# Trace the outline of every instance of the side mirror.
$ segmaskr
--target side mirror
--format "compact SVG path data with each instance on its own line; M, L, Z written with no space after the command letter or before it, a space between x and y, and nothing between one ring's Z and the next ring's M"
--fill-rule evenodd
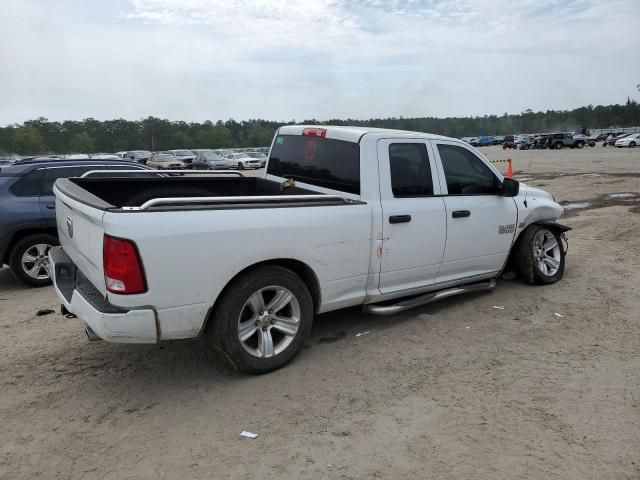
M502 188L501 196L506 197L514 197L518 195L519 191L519 182L510 178L505 177L503 181Z

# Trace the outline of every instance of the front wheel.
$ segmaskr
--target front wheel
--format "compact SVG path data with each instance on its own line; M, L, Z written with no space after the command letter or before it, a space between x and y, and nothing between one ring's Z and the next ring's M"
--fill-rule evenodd
M582 149L584 146L584 142L577 142L576 147L580 149Z
M243 163L241 162L239 162L238 165L238 170L244 170L245 168Z
M52 281L48 255L50 248L59 244L57 238L48 234L34 234L26 237L19 241L12 249L9 258L9 265L13 273L21 280L28 285L36 287L50 285Z
M558 281L563 277L565 264L565 251L562 245L561 238L559 234L542 225L532 225L523 232L516 246L515 257L515 264L519 274L528 284L537 285L551 284Z
M267 266L257 268L242 275L227 287L215 311L212 326L207 330L207 334L216 349L232 367L247 373L256 374L266 373L281 368L287 364L298 354L311 330L314 315L313 302L307 287L300 277L288 269L278 266Z
M561 149L563 148L563 144L560 142L559 142L555 144L555 148L557 149Z
M630 142L629 147L632 148L636 147L636 143L634 142Z

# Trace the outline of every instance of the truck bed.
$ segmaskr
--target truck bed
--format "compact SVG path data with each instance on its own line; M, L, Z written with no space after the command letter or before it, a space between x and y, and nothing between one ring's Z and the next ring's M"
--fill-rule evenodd
M271 206L277 202L288 206L298 203L307 205L311 203L328 204L339 204L347 201L315 191L294 186L285 188L278 182L254 177L195 177L186 175L181 176L147 177L142 178L120 177L96 177L61 179L56 182L56 187L69 196L88 205L102 210L125 209L140 207L151 200L158 199L176 199L176 203L164 202L161 209L174 209L179 206L183 208L187 205L203 208L211 208L210 204L193 200L209 198L221 197L224 201L215 203L219 206L251 203L253 207L260 204ZM264 202L252 202L249 197L259 197ZM302 196L312 195L318 198L298 198ZM263 197L274 197L273 202Z

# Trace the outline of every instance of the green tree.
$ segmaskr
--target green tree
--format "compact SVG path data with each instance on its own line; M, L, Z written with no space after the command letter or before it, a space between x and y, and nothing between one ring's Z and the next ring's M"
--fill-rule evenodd
M14 144L16 153L24 155L32 155L44 153L46 152L46 146L41 134L34 128L29 127L27 128L19 128L15 134L14 139Z
M70 142L70 148L73 152L82 153L89 153L94 151L94 139L89 133L85 132L80 132L73 135Z

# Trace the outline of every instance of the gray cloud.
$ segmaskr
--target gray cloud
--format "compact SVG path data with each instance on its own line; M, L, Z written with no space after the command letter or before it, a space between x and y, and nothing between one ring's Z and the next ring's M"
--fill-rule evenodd
M281 120L308 118L477 115L534 109L569 108L589 104L620 103L637 93L634 87L640 80L640 64L635 59L640 43L635 0L592 1L514 0L506 6L497 0L364 0L317 2L277 0L119 0L101 3L83 0L8 0L0 14L0 125L42 116L57 120L86 118L139 118L152 115L185 120L263 118ZM627 49L634 60L623 60Z

